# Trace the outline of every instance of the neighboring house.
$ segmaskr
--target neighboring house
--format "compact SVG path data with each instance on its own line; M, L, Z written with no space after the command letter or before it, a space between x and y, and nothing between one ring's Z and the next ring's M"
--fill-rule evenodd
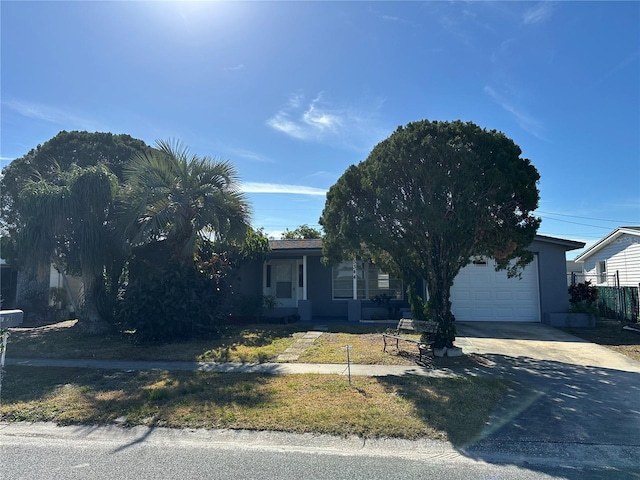
M375 296L387 296L407 308L406 288L400 280L393 278L369 262L350 260L329 268L321 263L322 243L320 239L307 240L271 240L270 244L272 251L269 260L262 265L246 266L241 277L240 292L247 295L263 294L275 297L278 306L270 313L277 316L299 314L302 320L340 318L352 321L366 320L385 313L384 307L374 302ZM451 294L452 310L458 321L508 321L541 322L548 313L568 312L566 252L584 247L585 243L538 235L528 249L536 254L533 262L524 269L521 279L508 278L505 271L496 272L493 259L478 259L463 269L456 278Z
M635 225L630 227L619 227L576 257L575 261L582 265L583 280L589 280L596 286L636 287L640 286L640 227Z
M81 277L77 276L67 275L67 279L68 285L71 291L70 293L77 304L79 304L83 294L83 286ZM58 271L52 264L50 267L50 272L49 287L51 288L66 289L63 274ZM53 300L51 300L49 304L53 305ZM69 304L68 308L73 309Z
M17 271L9 265L7 263L4 259L0 258L0 306L3 310L16 308L15 307L17 284Z
M569 286L575 283L578 283L582 281L582 264L578 263L574 260L567 260L567 285Z

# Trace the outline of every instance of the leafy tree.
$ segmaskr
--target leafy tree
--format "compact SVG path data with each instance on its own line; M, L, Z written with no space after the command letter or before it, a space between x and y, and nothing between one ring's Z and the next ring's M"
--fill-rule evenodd
M124 207L121 213L124 234L134 247L162 240L175 260L189 263L198 249L200 240L208 236L216 240L243 239L249 227L250 206L238 187L238 175L232 164L226 161L215 161L208 157L200 158L178 142L158 141L154 151L135 155L125 169Z
M517 275L534 257L526 248L534 239L540 220L532 215L538 204L538 172L528 159L521 158L521 149L501 132L484 130L470 122L432 122L425 120L400 127L388 138L375 146L368 158L356 166L350 166L329 191L320 222L325 231L324 252L326 261L333 263L357 255L369 257L387 271L399 276L411 286L421 279L426 279L429 297L427 312L439 324L436 340L436 346L452 346L455 339L454 319L451 312L450 291L457 273L476 256L495 257L498 269L507 269L510 276ZM421 316L425 311L415 292L410 291L414 314Z
M304 224L291 231L287 229L283 233L281 238L289 240L294 239L318 239L322 238L322 232L319 230L311 227L306 224Z
M52 263L59 271L79 274L82 279L84 296L78 326L89 333L100 333L108 329L108 325L103 322L98 312L95 296L97 286L101 281L106 258L105 253L108 249L109 237L106 230L107 216L117 188L117 179L105 165L82 167L73 165L67 172L58 172L57 178L43 179L28 182L20 194L18 203L23 223L17 234L17 243L23 255L23 266L35 266Z
M92 133L84 131L61 131L56 136L19 158L14 160L2 170L2 177L0 181L0 202L2 206L2 223L9 228L10 235L20 224L20 206L15 204L20 193L27 183L35 178L49 180L56 178L60 173L70 169L72 165L86 167L101 164L107 166L121 181L123 165L136 153L149 150L148 146L142 141L125 134L117 134L98 132Z
M124 253L119 242L109 233L112 229L112 202L123 165L136 152L150 150L145 143L128 135L116 135L109 133L70 132L62 131L53 138L12 162L3 169L0 181L0 199L2 206L2 227L10 239L15 265L29 272L39 272L42 279L48 280L49 264L53 263L61 272L82 275L84 286L84 307L80 310L78 328L97 333L108 327L100 318L96 294L104 293L106 286L110 286L107 297L114 297L117 290L117 282L103 282L103 272L109 278L119 278L124 262Z

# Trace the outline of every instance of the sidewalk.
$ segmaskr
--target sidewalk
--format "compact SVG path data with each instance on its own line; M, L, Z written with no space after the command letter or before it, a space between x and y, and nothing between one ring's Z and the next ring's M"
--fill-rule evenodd
M144 370L165 370L200 371L222 373L235 373L284 374L324 374L349 375L349 370L346 364L269 363L244 363L230 362L226 363L210 362L145 361L73 359L58 359L16 358L6 357L6 365L12 365L42 367L61 367L127 370L133 371ZM352 364L350 368L351 375L358 376L418 375L428 377L436 377L443 378L460 376L451 370L443 369L436 370L416 365L412 366L382 365L370 365Z

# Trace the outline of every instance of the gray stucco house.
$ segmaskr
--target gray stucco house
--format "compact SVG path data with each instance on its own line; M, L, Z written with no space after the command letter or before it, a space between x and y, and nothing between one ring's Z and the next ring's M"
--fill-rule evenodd
M276 316L298 314L304 321L339 318L355 322L384 317L387 310L373 299L382 295L403 307L408 307L405 287L400 280L391 277L371 263L358 260L351 260L329 268L321 263L322 240L270 240L271 256L264 264L245 266L239 287L241 293L270 295L276 298L278 306L269 313ZM566 252L584 247L585 243L538 235L529 248L535 255L535 260L524 270L521 279L509 279L504 271L495 272L493 259L477 259L462 270L456 278L451 294L452 309L457 321L499 321L542 322L548 313L568 312Z

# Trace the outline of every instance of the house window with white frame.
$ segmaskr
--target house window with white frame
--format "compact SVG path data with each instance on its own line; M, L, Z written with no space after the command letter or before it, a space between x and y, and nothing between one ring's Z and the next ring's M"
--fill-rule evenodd
M401 280L395 278L384 272L373 263L356 260L354 269L354 261L350 260L333 267L332 272L332 296L333 300L348 300L354 298L354 275L355 275L357 294L356 299L368 300L379 295L386 295L394 299L402 300L403 296L403 285Z
M608 283L607 282L607 281L606 261L598 261L596 264L597 283L602 284Z

